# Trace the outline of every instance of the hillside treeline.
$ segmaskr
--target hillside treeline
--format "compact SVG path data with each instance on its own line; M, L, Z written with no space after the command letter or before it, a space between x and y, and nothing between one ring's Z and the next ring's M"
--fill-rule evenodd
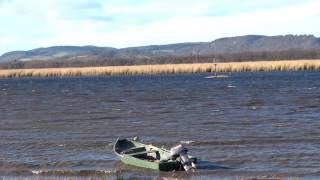
M264 52L248 52L234 53L212 54L191 54L187 56L172 56L168 55L156 56L137 56L115 57L107 58L99 55L93 56L73 56L57 58L52 60L43 60L21 61L14 61L10 62L0 63L0 69L12 69L47 68L76 67L83 67L106 66L138 65L167 64L197 63L209 63L213 61L213 58L215 58L217 62L233 62L252 61L287 60L310 59L320 59L320 50L290 50L288 51Z

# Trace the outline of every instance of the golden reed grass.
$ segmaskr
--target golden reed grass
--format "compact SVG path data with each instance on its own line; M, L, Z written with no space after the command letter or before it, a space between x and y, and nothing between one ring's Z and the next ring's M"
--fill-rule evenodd
M197 73L212 72L214 71L214 67L212 63L200 63L196 64L177 64L155 65L147 65L125 66L90 67L68 68L54 68L32 69L20 69L0 70L0 78L32 77L51 77L74 76L91 76L114 75L132 75L155 74L167 74L190 73ZM217 63L216 68L217 72L245 72L268 71L288 71L311 70L320 70L320 60L291 60L289 61L268 61L246 62L239 62Z

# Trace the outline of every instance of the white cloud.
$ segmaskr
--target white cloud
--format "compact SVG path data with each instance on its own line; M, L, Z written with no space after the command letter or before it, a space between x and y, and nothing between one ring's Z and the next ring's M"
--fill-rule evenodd
M29 49L38 47L58 45L89 45L122 47L143 45L198 41L210 41L221 37L252 34L274 35L285 34L311 34L320 35L319 28L320 30L320 2L316 0L311 0L301 3L268 9L251 11L221 14L218 16L208 15L213 11L212 6L216 5L218 1L213 1L205 0L200 3L193 1L185 1L189 3L184 3L180 1L174 1L170 4L165 1L149 1L138 4L127 4L123 1L107 1L101 4L101 9L96 10L92 9L86 10L85 12L74 8L74 4L80 1L69 1L67 2L58 0L36 1L31 1L13 0L0 3L0 20L1 24L7 24L0 29L0 53L11 50L24 49ZM90 19L90 16L112 17L110 21L98 20ZM73 18L73 16L88 16L88 18Z
M209 41L220 37L240 35L251 34L264 34L268 35L287 34L319 34L318 30L320 26L316 23L320 18L320 14L318 10L320 7L320 2L315 1L301 6L293 6L277 9L238 14L230 16L220 17L201 17L173 18L168 20L156 22L141 26L131 26L121 30L108 33L98 32L94 31L100 25L96 24L83 24L79 26L75 25L68 27L67 23L63 26L69 29L61 29L55 38L45 42L47 43L44 45L57 44L64 42L68 39L68 43L83 44L89 44L104 45L122 47L139 45L156 44L170 43L192 41ZM103 29L105 25L101 24L100 28ZM81 27L81 32L76 30Z
M0 47L7 45L13 44L17 42L17 38L15 37L0 37Z

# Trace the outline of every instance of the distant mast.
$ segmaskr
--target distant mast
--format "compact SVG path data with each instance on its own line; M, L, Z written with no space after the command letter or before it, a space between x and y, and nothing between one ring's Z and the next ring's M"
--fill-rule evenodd
M213 67L214 65L214 77L217 77L217 68L216 57L216 53L215 55L216 51L215 42L214 40L211 44L210 42L210 45L208 45L213 47L213 51L214 55L212 59Z
M214 76L217 77L217 67L216 58L214 57L213 59L213 63L212 61L214 68Z

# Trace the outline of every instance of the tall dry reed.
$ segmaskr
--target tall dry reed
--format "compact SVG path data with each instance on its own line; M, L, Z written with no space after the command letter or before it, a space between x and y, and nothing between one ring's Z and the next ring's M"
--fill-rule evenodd
M190 73L195 73L214 72L214 65L211 63L200 63L198 64L177 64L155 65L120 66L96 67L72 68L56 68L34 69L22 69L0 70L0 78L7 78L30 77L49 77L72 76L89 76L122 75L127 75L160 74L167 74ZM268 61L246 62L240 62L218 63L216 68L217 72L245 72L268 71L288 71L311 70L320 70L320 60L291 60L289 61Z

